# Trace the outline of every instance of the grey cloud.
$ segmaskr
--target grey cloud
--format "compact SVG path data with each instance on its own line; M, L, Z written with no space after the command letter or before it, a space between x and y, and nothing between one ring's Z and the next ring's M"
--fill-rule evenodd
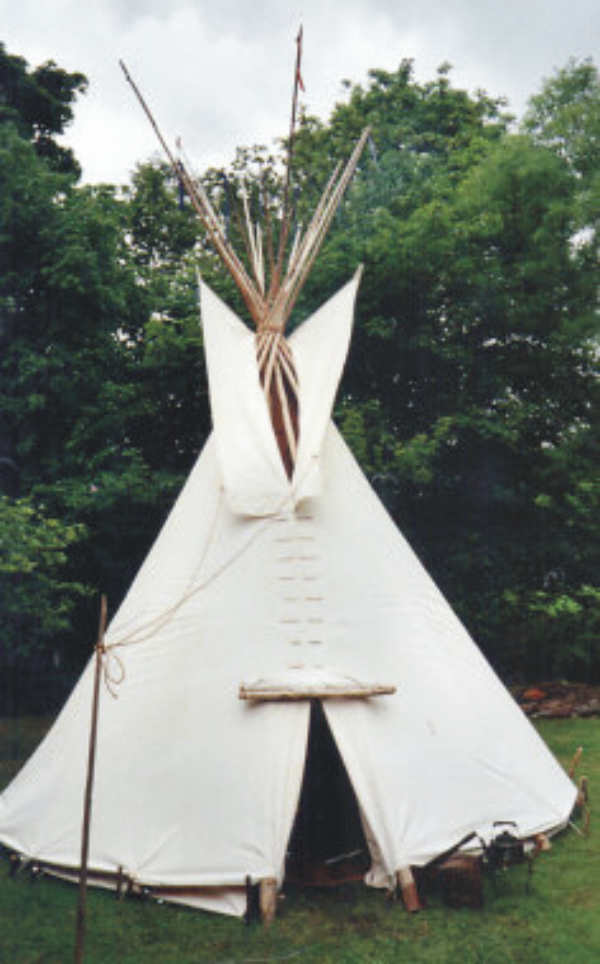
M23 0L18 4L5 4L2 34L8 50L36 64L50 57L68 69L84 71L92 81L67 137L82 160L89 180L124 180L137 159L142 161L155 150L154 138L125 85L116 63L120 55L127 61L169 136L181 134L199 165L230 162L236 145L270 141L287 127L296 30L303 19L305 37L303 73L307 89L305 99L309 110L325 118L342 94L341 78L364 83L369 67L394 70L404 57L413 57L418 80L430 79L442 61L453 63L452 83L470 90L484 88L493 96L506 95L517 113L546 77L572 57L595 56L600 48L600 6L596 0L503 0L327 0L295 2L238 0L104 0L89 5L77 0L60 0L49 9L35 0Z

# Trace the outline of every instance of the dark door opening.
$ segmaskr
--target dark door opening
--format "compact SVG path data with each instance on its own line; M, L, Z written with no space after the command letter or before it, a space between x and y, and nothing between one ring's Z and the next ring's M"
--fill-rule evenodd
M286 862L286 880L306 885L326 885L361 879L371 865L370 856L360 818L357 800L325 716L320 700L312 700L307 752L299 803L289 841Z

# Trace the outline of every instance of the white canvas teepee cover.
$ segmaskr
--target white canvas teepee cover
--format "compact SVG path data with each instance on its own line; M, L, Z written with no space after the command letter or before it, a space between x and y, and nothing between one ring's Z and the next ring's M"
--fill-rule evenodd
M397 686L396 694L375 699L324 700L327 717L358 800L373 858L369 883L386 885L398 868L429 861L474 830L489 841L495 820L513 820L521 837L564 826L573 806L576 790L494 674L373 493L329 417L343 352L334 366L312 344L318 326L321 350L326 329L336 330L338 344L348 340L356 284L352 282L300 328L291 340L300 379L301 448L292 481L282 471L250 361L252 336L206 288L202 299L215 429L106 636L112 658L121 660L125 676L116 699L102 689L89 863L97 871L118 872L146 886L205 888L171 898L237 915L244 911L244 878L283 877L286 847L299 797L307 740L309 703L254 703L237 699L241 682L277 680L299 685L377 681ZM90 664L45 741L0 799L0 839L17 852L62 868L78 865L92 678ZM223 393L225 382L238 393L230 409Z

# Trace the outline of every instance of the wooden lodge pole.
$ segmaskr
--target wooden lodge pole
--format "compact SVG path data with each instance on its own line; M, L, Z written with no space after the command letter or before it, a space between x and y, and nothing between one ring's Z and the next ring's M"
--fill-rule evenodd
M267 303L271 306L279 290L286 244L289 232L291 216L290 205L291 169L292 168L298 97L299 87L304 87L301 77L301 64L303 29L301 24L296 40L297 51L294 72L294 78L290 127L282 209L282 216L277 255L274 270L271 276L269 290L267 296Z
M97 734L99 693L107 616L107 597L102 594L101 599L98 638L95 650L95 667L87 771L85 791L82 830L79 890L76 926L75 963L80 964L83 960L85 934L86 912L87 878L92 795L93 789Z

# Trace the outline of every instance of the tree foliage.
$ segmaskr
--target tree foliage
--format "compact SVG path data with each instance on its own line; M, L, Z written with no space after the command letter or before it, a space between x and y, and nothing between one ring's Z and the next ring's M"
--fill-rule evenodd
M597 246L598 242L597 232L600 213L600 77L597 69L591 60L577 61L573 59L545 82L541 92L531 97L523 125L524 130L531 134L537 143L547 146L565 161L577 180L578 205L576 212L581 228L592 228Z
M143 450L145 440L153 439L154 405L140 345L154 303L133 258L129 237L130 216L127 202L111 187L77 187L73 175L59 172L45 153L38 150L28 131L7 123L2 129L0 155L0 455L6 492L30 499L32 510L43 504L43 512L84 534L64 549L69 557L56 589L74 580L107 592L116 604L147 547L148 523L157 528L179 477L162 469L159 452L151 444L153 463ZM90 602L81 596L79 605L69 608L70 631L55 641L62 658L79 664L89 641ZM23 635L5 637L6 648L23 647Z
M5 496L0 496L0 572L2 576L0 603L3 615L3 656L9 663L17 657L21 659L44 648L60 632L69 628L69 615L74 606L76 597L89 591L83 584L73 581L62 581L61 574L67 564L69 548L84 537L85 531L81 524L65 524L61 520L45 515L42 508L25 499L12 501Z
M87 89L87 78L80 72L70 73L58 67L52 60L30 71L24 58L8 54L0 42L0 129L9 123L15 126L21 137L33 143L38 156L43 157L54 170L65 173L80 174L80 168L71 150L58 144L54 136L61 134L73 118L73 106L76 96Z

